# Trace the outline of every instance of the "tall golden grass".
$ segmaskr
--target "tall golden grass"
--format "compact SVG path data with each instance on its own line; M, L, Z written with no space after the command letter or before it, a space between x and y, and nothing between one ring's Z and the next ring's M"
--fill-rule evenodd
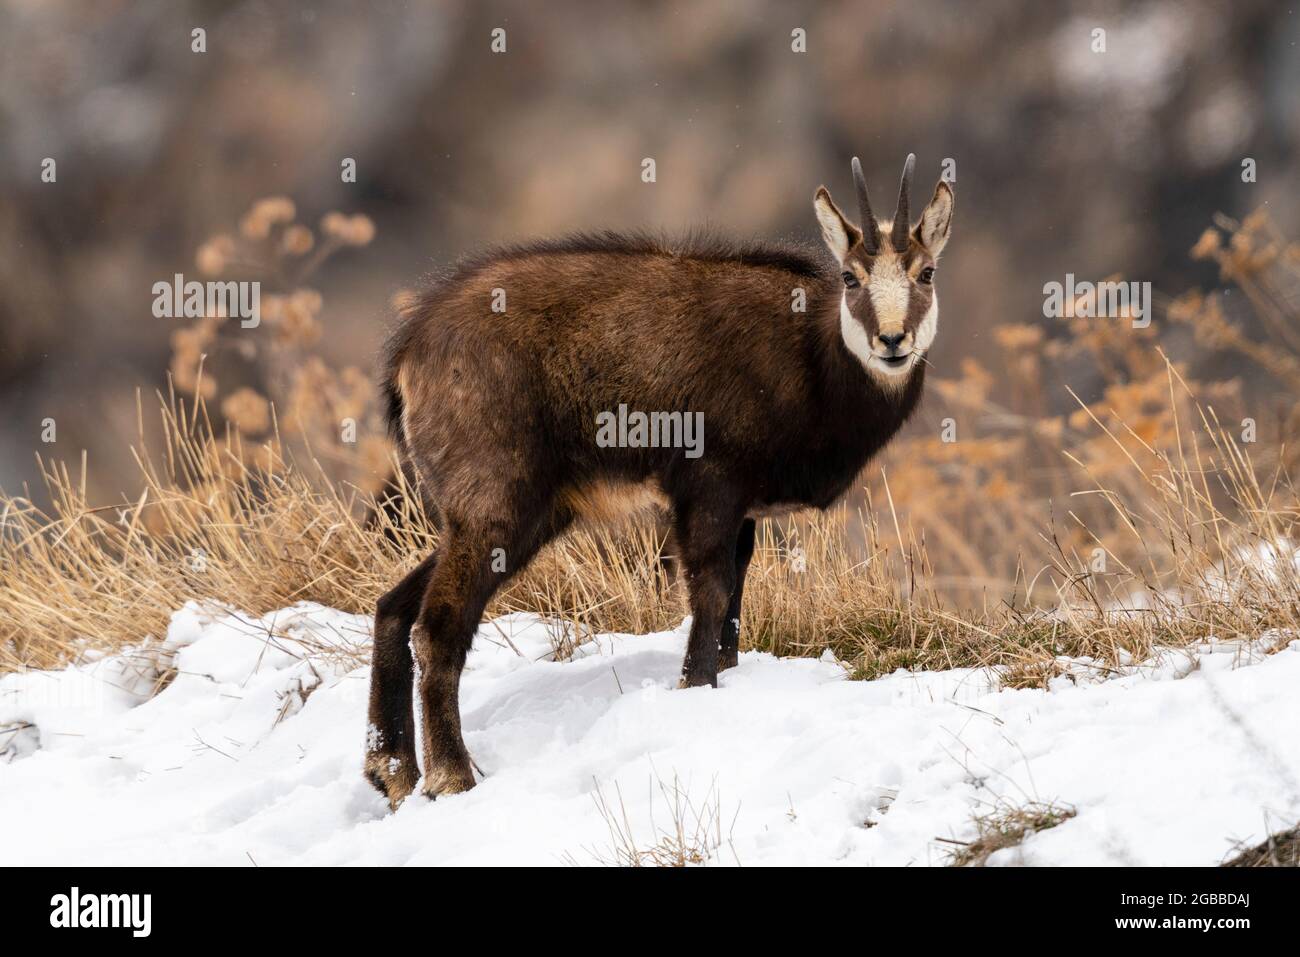
M934 572L924 544L892 521L882 528L870 508L852 514L846 507L793 522L764 521L747 587L742 632L744 646L783 655L820 655L829 650L863 678L900 668L999 666L1009 684L1035 684L1057 675L1059 656L1090 656L1102 670L1148 655L1154 646L1260 634L1264 629L1300 627L1300 583L1289 543L1299 513L1293 490L1275 480L1263 482L1247 457L1208 416L1199 424L1213 442L1171 455L1152 450L1158 467L1139 473L1146 492L1133 502L1100 485L1089 492L1105 500L1141 547L1141 563L1114 558L1111 571L1090 571L1047 535L1055 554L1035 575L1053 574L1061 583L1050 606L1030 604L1030 570L1022 567L1012 589L978 608L953 608L928 583ZM0 669L51 667L89 648L115 650L164 634L171 613L189 599L216 599L257 615L304 599L366 614L385 590L437 541L411 493L400 497L405 512L395 521L368 493L340 486L314 461L302 467L270 441L253 456L236 435L215 435L201 399L193 406L172 397L166 408L162 455L137 450L142 492L117 506L95 507L85 499L85 477L53 465L44 471L52 507L41 511L25 497L0 500L4 556L0 569ZM653 525L623 530L574 533L557 542L499 596L489 614L530 610L556 623L556 654L595 632L642 632L675 626L684 612L682 594L657 561L661 542ZM1171 365L1170 388L1182 387Z
M834 654L862 678L902 668L996 667L1007 685L1038 685L1066 671L1061 659L1088 656L1102 672L1148 656L1155 647L1297 629L1300 600L1294 546L1300 503L1288 474L1295 457L1286 440L1300 422L1295 401L1278 404L1277 422L1260 420L1257 442L1241 441L1242 397L1239 381L1200 381L1162 352L1157 334L1070 319L1068 337L1047 340L1038 326L1007 326L998 331L1021 395L1017 408L993 397L995 375L968 361L959 380L936 379L936 391L960 429L956 443L916 433L900 439L866 475L863 497L828 513L762 523L742 616L742 646L784 655ZM116 650L164 634L171 613L189 599L219 600L257 615L305 599L368 615L379 596L437 542L414 494L401 495L397 514L377 506L378 448L337 441L339 419L374 417L367 383L307 361L279 394L271 377L262 392L246 387L222 399L205 384L205 352L181 335L159 435L151 434L139 399L138 491L108 506L88 500L86 468L42 462L49 506L38 508L31 494L0 496L0 670L55 666L93 649ZM529 610L553 622L557 657L595 632L639 633L676 626L685 612L682 590L664 571L656 525L574 532L550 547L493 602L489 615ZM1167 304L1164 328L1186 325L1203 346L1250 360L1283 389L1300 390L1295 298L1300 256L1261 216L1208 231L1192 255L1213 259L1267 319L1249 336L1223 315L1215 298L1193 293ZM1073 414L1053 413L1048 388L1082 353L1105 384L1097 402L1077 401ZM276 256L313 247L284 216L240 241L267 243ZM323 303L290 284L280 306L316 321ZM278 369L301 360L302 336L284 335L267 347L296 350L264 363ZM206 274L219 271L236 246L199 252ZM221 334L219 316L198 322L209 338ZM282 401L293 409L286 424L275 417Z

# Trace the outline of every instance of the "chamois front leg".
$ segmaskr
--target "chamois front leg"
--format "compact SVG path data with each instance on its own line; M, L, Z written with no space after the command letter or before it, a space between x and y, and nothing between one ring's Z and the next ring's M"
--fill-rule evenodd
M718 671L726 670L738 664L739 634L743 592L747 572L755 546L755 520L747 518L742 524L737 541L735 557L735 580L721 634Z
M689 593L692 621L680 686L689 687L708 685L716 686L720 660L720 641L735 586L737 546L741 520L733 511L679 506L676 526Z

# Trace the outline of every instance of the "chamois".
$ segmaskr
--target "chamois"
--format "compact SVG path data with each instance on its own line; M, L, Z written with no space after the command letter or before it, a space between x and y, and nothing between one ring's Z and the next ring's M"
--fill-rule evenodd
M942 179L914 228L908 214L914 156L908 155L893 221L874 219L859 159L851 161L862 227L852 225L821 186L813 207L837 269L803 246L762 243L732 244L707 236L672 242L610 232L500 249L463 262L406 308L387 344L384 380L391 429L439 519L440 545L377 603L365 773L394 807L418 786L430 797L468 790L475 783L460 724L458 693L461 672L480 617L493 594L550 541L580 520L603 521L647 505L669 509L693 616L681 678L683 687L717 684L718 672L737 663L743 581L754 548L755 519L807 507L826 508L839 498L914 410L923 390L924 358L936 335L938 306L933 284L936 262L949 236L955 195ZM698 417L703 443L693 454L671 441L598 441L601 423L627 411ZM412 703L413 663L423 746L423 779L419 774Z

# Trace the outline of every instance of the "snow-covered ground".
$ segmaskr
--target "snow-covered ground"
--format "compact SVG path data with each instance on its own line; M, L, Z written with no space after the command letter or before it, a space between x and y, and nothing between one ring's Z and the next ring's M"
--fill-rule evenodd
M149 695L156 678L150 653L105 658L62 671L4 676L0 687L0 864L555 864L612 858L614 838L596 796L641 846L671 828L674 784L700 815L721 817L722 844L713 857L722 864L938 864L946 861L944 838L962 840L974 835L973 817L993 806L1055 801L1075 807L1077 816L993 857L991 864L1216 864L1237 841L1255 842L1300 818L1300 640L1271 654L1232 643L1169 655L1113 676L1080 662L1050 690L994 690L987 675L967 670L893 675L870 682L850 682L836 663L747 653L716 689L677 690L685 630L646 636L602 636L571 661L553 662L546 626L524 615L482 626L465 674L461 695L467 745L486 776L473 791L433 802L412 798L393 815L361 776L368 668L349 668L299 642L354 645L368 641L369 620L305 604L259 619L191 604L175 615L166 640L179 673L159 694Z

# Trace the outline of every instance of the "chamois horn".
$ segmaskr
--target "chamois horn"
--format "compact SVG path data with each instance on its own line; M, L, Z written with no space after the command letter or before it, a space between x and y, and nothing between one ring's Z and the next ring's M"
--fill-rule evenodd
M851 166L858 199L860 221L863 232L863 241L867 253L874 256L878 254L880 245L880 236L877 223L870 206L865 178L858 157L852 157Z
M898 203L891 230L891 243L894 250L899 253L906 252L908 244L908 235L910 228L910 195L911 181L915 164L915 155L909 153L905 163L901 181Z

